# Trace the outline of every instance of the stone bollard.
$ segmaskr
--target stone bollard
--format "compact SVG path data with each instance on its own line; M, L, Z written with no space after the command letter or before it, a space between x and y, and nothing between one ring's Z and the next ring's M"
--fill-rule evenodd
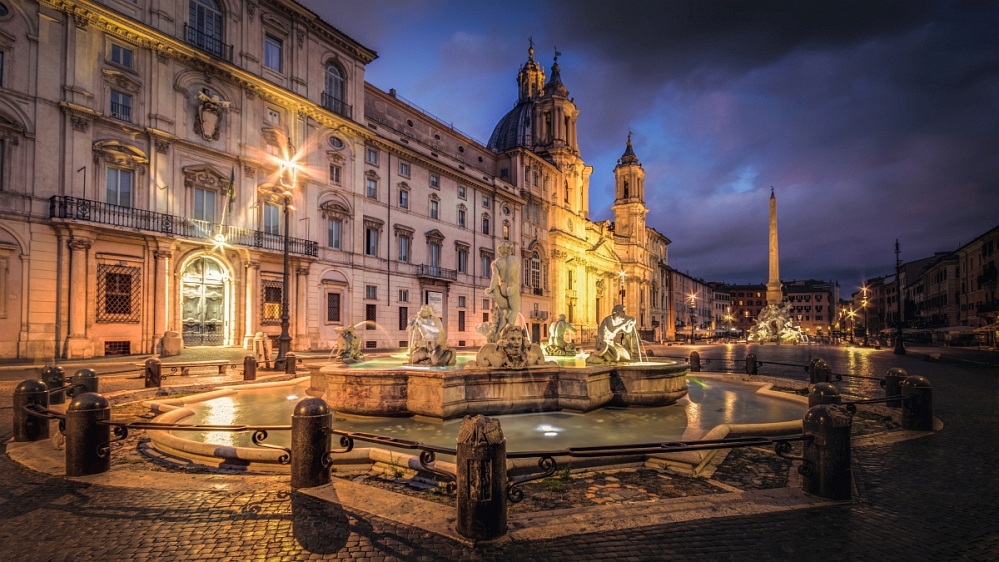
M66 384L65 372L63 368L57 366L47 365L41 369L41 380L51 392L50 395L49 403L53 405L65 403L66 399L65 390L60 389Z
M98 379L96 371L92 369L85 368L83 369L78 369L70 379L71 387L68 392L70 397L74 397L85 392L89 392L98 393Z
M902 400L901 424L903 429L919 431L933 431L932 387L927 379L921 376L909 376L901 384L901 396L909 400Z
M291 455L291 488L308 488L329 484L331 480L330 471L323 461L330 448L331 436L323 430L332 428L332 413L324 399L312 397L299 401L292 416Z
M256 380L257 363L256 358L252 355L248 355L244 357L243 366L244 364L243 373L243 381L252 381Z
M758 374L758 366L757 356L754 354L748 354L746 358L746 373L750 375L754 375Z
M841 404L842 399L838 390L832 383L817 383L810 386L808 396L808 402L809 408L821 404Z
M827 383L830 381L831 373L831 369L827 362L820 358L812 360L809 368L810 378L810 383L813 384L823 382Z
M701 372L701 367L699 353L695 351L691 351L689 359L689 368L690 372Z
M457 470L457 515L456 530L464 537L475 541L494 539L507 533L507 503L506 488L508 483L506 460L506 443L498 420L478 415L474 417L465 416L460 427L457 439L456 466Z
M851 433L852 417L843 406L831 404L822 404L810 408L803 419L803 432L806 438L803 442L803 456L805 469L802 475L802 489L807 493L831 500L849 500L852 494L851 471Z
M43 382L35 380L25 380L16 387L13 394L13 442L26 442L42 440L49 438L49 420L31 415L22 409L26 406L40 406L47 409L49 405L49 396L47 388Z
M899 368L892 368L887 371L885 378L885 394L886 398L900 397L902 395L901 388L901 384L908 376L907 372L903 369ZM902 400L893 400L886 403L888 407L898 408L902 406Z
M161 361L157 358L153 357L145 360L144 375L145 381L144 388L157 388L161 387L162 375L162 366Z
M65 422L66 452L66 476L82 476L106 472L110 470L110 443L111 427L97 422L110 420L111 410L108 400L97 393L83 393L73 398L67 408Z
M297 371L297 362L296 355L292 352L287 352L285 358L285 363L284 367L285 373L291 375L295 375Z

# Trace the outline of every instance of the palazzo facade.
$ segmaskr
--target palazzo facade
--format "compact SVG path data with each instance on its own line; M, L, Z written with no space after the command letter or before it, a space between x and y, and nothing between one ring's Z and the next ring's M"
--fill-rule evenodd
M293 350L330 349L338 328L356 324L366 348L395 348L406 342L405 322L423 304L431 304L448 327L450 344L461 347L484 343L474 327L489 318L489 265L502 241L512 241L523 260L522 311L533 340L545 337L547 324L564 313L585 338L613 305L623 302L643 330L672 326L666 275L668 238L645 226L644 173L629 141L616 170L615 222L589 221L589 168L581 158L576 137L578 111L561 80L556 59L548 78L531 51L518 76L517 104L484 145L401 98L364 82L364 70L378 56L292 0L181 0L0 0L0 339L0 357L39 359L156 352L165 331L179 331L187 345L247 346L258 331L275 338L280 331L281 303L288 298ZM283 284L285 231L289 250L288 285Z

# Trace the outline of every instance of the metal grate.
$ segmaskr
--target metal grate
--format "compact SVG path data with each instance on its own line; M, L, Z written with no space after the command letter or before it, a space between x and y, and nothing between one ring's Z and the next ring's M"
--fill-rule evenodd
M118 265L99 264L97 272L97 308L96 321L104 323L140 323L141 311L141 295L140 268Z
M375 349L377 345L376 341L371 340L369 341L365 341L365 348L370 349Z
M104 345L104 356L117 356L130 355L130 341L106 341Z
M265 280L262 284L262 307L261 324L268 325L280 324L281 320L282 293L283 285L282 281L271 281Z

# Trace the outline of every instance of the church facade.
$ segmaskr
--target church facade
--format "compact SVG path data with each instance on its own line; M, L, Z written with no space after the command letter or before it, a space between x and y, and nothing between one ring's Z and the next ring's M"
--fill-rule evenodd
M41 359L155 352L165 332L177 331L188 345L247 346L257 332L277 337L283 301L288 300L293 350L330 349L338 328L356 324L367 349L395 348L406 341L405 320L429 303L448 327L452 346L481 345L475 326L489 320L489 265L500 242L513 241L522 259L522 311L533 340L545 337L548 324L564 313L583 336L622 301L644 330L671 328L666 237L645 225L644 173L629 139L615 173L614 221L590 221L588 194L591 169L582 159L575 132L579 114L554 62L548 77L531 50L518 76L517 102L484 145L419 109L393 91L384 92L364 82L364 70L378 56L292 0L189 0L168 3L70 0L0 0L0 351L0 357ZM289 253L287 285L284 281L286 231Z

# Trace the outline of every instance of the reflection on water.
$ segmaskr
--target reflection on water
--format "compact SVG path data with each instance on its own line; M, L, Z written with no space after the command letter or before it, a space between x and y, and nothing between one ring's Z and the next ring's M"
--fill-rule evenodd
M685 398L670 406L647 408L604 408L587 413L551 412L499 416L510 451L608 445L698 438L719 423L759 423L801 419L805 410L803 405L787 400L765 397L754 394L758 387L709 378L689 377L689 386L701 388L698 404ZM260 425L290 425L292 411L297 401L289 397L305 396L308 382L293 386L239 392L235 395L188 405L195 415L183 421L190 424L216 423ZM352 416L348 418L335 417L334 427L345 430L372 433L453 448L461 420L442 421L419 418L364 418ZM185 433L182 437L223 445L252 446L249 433ZM267 443L288 446L291 432L272 432Z

